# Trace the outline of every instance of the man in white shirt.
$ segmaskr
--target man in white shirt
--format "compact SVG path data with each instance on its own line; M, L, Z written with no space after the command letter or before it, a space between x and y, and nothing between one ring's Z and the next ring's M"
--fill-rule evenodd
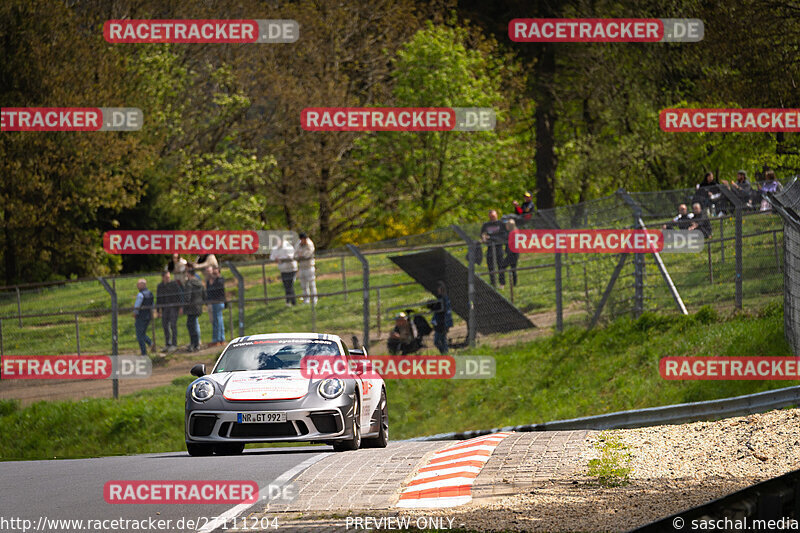
M292 306L296 304L296 299L294 289L294 282L298 267L295 257L295 247L289 242L285 240L282 245L271 250L270 257L270 261L276 261L284 287L286 296L286 306Z
M315 278L315 247L313 242L306 233L302 232L299 235L300 240L295 255L298 265L298 277L300 281L303 293L301 300L307 304L311 303L312 298L315 305L317 302L317 292Z

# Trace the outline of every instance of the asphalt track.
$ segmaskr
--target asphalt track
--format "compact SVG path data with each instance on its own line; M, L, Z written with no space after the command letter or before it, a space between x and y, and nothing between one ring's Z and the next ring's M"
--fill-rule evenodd
M35 531L41 517L51 520L58 519L96 520L113 519L146 520L150 518L173 521L169 531L194 531L211 525L211 519L232 510L236 504L109 504L104 501L103 489L106 482L113 480L253 480L261 489L278 480L287 482L287 477L295 477L314 461L323 459L333 453L331 447L293 447L249 449L241 456L190 457L186 452L68 460L0 462L0 530L11 532L22 531L20 523L2 522L13 518L31 520L30 531ZM92 531L96 529L57 528L50 526L38 530L59 532ZM176 528L179 519L195 521L200 527Z

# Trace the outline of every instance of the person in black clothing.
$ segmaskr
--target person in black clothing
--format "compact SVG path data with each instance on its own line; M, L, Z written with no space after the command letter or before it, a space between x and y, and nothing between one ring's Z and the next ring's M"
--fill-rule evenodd
M521 217L522 221L527 221L532 219L533 213L535 209L534 204L532 200L532 196L530 192L526 192L524 195L524 199L521 205L515 200L513 203L516 215Z
M500 289L505 289L505 262L503 252L504 245L507 241L507 235L504 224L498 220L498 213L494 210L489 210L489 221L483 224L481 230L481 239L487 246L487 252L486 256L487 264L490 274L490 281L493 287L496 286L496 272L499 272Z
M689 230L698 230L702 232L705 238L710 238L712 233L711 223L703 211L703 209L700 203L694 203L692 207L693 209L693 216L691 224L686 228Z
M691 225L693 216L688 213L688 209L686 204L680 204L678 208L678 215L672 219L672 222L662 225L662 229L672 229L676 228L680 230L687 229Z
M137 287L139 291L136 298L134 307L135 325L136 338L139 344L142 356L146 356L148 347L154 344L147 334L148 327L152 318L152 311L154 304L154 297L151 291L147 290L146 280L142 278L137 281Z
M434 331L434 344L442 355L447 354L449 349L447 335L449 328L453 326L451 306L445 282L440 280L437 285L437 300L428 304L428 308L433 312L432 322Z
M171 276L169 271L162 272L162 281L157 285L156 300L156 308L158 316L161 317L165 340L164 352L172 351L177 349L177 322L181 300L180 291L180 286L177 281L171 281Z
M747 177L746 171L740 169L737 173L737 177L736 181L730 183L730 188L739 199L743 203L749 208L753 207L754 192L752 186L748 180Z
M510 283L514 286L516 286L518 281L517 274L517 266L519 258L519 253L513 252L509 246L509 239L508 236L505 240L505 265L509 270ZM505 223L506 236L517 229L516 224L513 218L508 218Z
M704 178L697 186L695 195L692 201L694 203L700 203L703 209L711 208L715 198L719 198L719 184L714 177L713 172L707 172L704 177Z

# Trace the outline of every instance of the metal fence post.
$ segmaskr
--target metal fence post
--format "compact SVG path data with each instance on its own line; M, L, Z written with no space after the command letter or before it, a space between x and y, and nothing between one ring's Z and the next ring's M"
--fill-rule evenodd
M780 272L783 272L783 267L781 263L778 250L777 237L777 230L773 230L773 241L774 253L777 266Z
M80 346L80 341L79 320L78 313L75 313L74 317L76 334L76 343L77 355L81 355Z
M312 332L316 332L316 298L312 297L311 299L310 297L311 304L310 302L311 310L311 330Z
M737 309L741 310L743 302L743 292L742 288L743 276L743 251L742 210L741 206L737 206L735 210L735 248L736 266L735 305Z
M234 329L233 325L233 321L232 306L230 301L227 302L227 305L229 313L229 331L231 336L233 337L233 333Z
M231 271L234 276L237 280L238 292L238 315L239 337L244 336L245 322L245 292L244 279L243 277L237 268L232 262L228 261L226 265Z
M725 261L725 254L724 233L724 222L723 224L724 219L720 217L720 238L721 264L724 265Z
M111 317L111 330L112 346L111 351L112 361L116 362L116 358L118 354L118 303L116 290L102 277L98 277L98 279L105 289L110 294L111 300L111 308L112 312ZM112 379L112 390L114 399L118 399L119 395L119 383L116 377ZM116 367L117 365L113 363L112 367Z
M381 339L381 305L380 288L376 288L376 321L377 339Z
M348 297L347 288L346 265L345 257L343 254L341 257L341 270L343 287L343 291L344 301L346 302Z
M357 247L349 243L346 248L362 263L362 287L363 309L363 334L362 345L369 349L369 317L370 313L369 304L369 264L367 260Z
M742 223L743 203L727 186L720 186L719 190L734 207L735 223L735 265L736 269L735 278L735 308L741 310L742 308L742 286L743 264L743 249Z
M468 251L467 257L468 259L468 319L467 324L468 328L467 335L468 346L475 347L476 335L475 302L475 264L476 254L474 241L457 225L451 225L451 228L467 243Z
M562 253L555 253L555 276L556 320L556 329L559 333L563 331L563 313L562 290Z
M18 309L18 323L19 327L22 327L21 310L21 297L20 290L18 286L16 286L17 307Z
M268 299L267 286L265 268L265 262L263 259L261 264L262 270L262 283L263 287L264 299L265 306L269 305L268 304Z

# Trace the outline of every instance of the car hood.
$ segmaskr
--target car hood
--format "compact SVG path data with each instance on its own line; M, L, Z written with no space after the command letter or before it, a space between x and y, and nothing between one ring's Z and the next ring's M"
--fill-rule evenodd
M284 369L282 370L272 370L237 372L230 373L227 378L217 382L223 387L223 397L228 400L237 401L279 400L303 398L309 391L310 379L303 377L299 369Z

